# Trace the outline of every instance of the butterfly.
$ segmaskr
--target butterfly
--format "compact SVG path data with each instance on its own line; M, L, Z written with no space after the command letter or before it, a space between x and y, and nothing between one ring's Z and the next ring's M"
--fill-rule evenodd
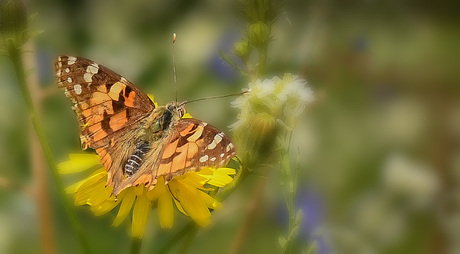
M107 186L113 187L112 194L116 196L123 190L131 186L137 186L143 184L150 189L154 187L159 177L164 176L166 180L170 180L175 176L204 167L220 167L226 165L235 154L235 148L228 136L210 124L193 118L182 118L185 112L184 103L171 102L164 106L156 106L149 97L125 78L105 67L85 58L69 56L59 56L55 63L55 68L58 87L63 89L66 95L74 104L72 108L76 113L80 126L80 139L83 150L90 148L94 149L99 156L108 173Z

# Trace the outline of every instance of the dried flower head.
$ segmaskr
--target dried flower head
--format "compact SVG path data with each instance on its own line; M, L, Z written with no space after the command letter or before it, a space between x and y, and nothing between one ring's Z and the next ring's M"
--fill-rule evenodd
M314 99L312 90L306 86L306 81L295 75L289 74L285 74L283 78L275 77L263 80L257 80L248 84L250 92L242 95L232 102L232 106L241 110L237 122L233 123L230 127L234 132L235 140L240 151L241 158L249 167L259 164L261 159L265 158L272 148L279 129L278 122L282 122L284 126L289 126L293 123L294 119L302 113L306 105Z

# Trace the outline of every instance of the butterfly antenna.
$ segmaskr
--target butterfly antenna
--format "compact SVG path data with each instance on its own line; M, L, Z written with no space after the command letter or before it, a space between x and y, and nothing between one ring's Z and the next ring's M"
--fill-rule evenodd
M184 101L183 104L188 104L192 102L195 102L205 100L221 98L236 96L239 96L250 92L252 90L250 89L242 92L230 94L225 95L213 96L205 97L189 101Z
M175 49L174 51L176 38L176 33L173 33L172 51L173 67L174 78L175 94L175 98L176 102L178 102L177 95L177 79L176 70L175 53Z

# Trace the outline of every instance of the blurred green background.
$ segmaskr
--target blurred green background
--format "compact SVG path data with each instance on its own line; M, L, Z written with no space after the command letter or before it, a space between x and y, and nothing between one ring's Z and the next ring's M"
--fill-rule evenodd
M279 76L286 72L298 74L307 79L317 98L300 118L295 141L301 152L297 205L305 214L296 244L316 243L317 253L460 253L460 92L460 41L458 7L446 1L312 1L292 0L282 2L283 11L275 23L273 41L269 49L270 71ZM233 45L241 37L246 24L239 16L238 2L225 0L165 1L71 1L43 0L25 2L29 13L39 12L30 24L33 29L44 29L43 33L26 46L32 53L25 54L34 98L40 109L47 136L58 161L66 160L68 153L79 151L78 125L70 103L54 82L52 63L59 54L83 56L111 68L154 96L161 106L174 99L172 56L172 32L177 33L176 53L179 100L237 92L248 83L219 57L219 49L230 53ZM47 169L36 155L40 149L34 143L26 109L9 59L0 56L0 253L81 253L81 249L73 233ZM252 176L224 204L224 208L213 215L213 225L200 231L188 253L229 253L240 245L240 253L277 253L282 251L277 239L287 231L286 209L280 191L278 174L275 169L269 175L264 186L258 188L261 176ZM128 253L130 243L128 222L116 228L110 226L116 213L94 217L87 207L76 207L77 212L94 253ZM210 122L229 133L227 126L235 121L237 113L230 106L230 98L190 104L186 109L196 118ZM141 253L155 253L167 239L189 221L177 212L175 227L170 231L160 231L155 210L150 218ZM243 226L249 224L243 243L237 240ZM45 190L36 188L42 180L47 182ZM43 203L43 195L50 197L50 204ZM77 178L65 177L66 182L74 182ZM248 211L255 211L248 220Z

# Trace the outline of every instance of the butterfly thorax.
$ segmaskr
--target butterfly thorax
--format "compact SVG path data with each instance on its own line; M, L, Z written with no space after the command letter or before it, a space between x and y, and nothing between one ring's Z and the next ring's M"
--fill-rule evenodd
M160 135L169 130L172 125L176 122L183 116L185 111L184 107L180 104L176 102L170 102L168 105L155 108L152 113L146 120L143 127L146 132L142 134L146 138L153 138L154 140Z
M138 137L135 137L135 142L136 146L124 165L124 176L130 177L136 173L142 166L144 158L153 147L158 147L156 143L162 139L163 137L168 135L174 125L184 114L184 107L176 102L172 102L167 105L159 107L154 109L141 125L141 130Z

